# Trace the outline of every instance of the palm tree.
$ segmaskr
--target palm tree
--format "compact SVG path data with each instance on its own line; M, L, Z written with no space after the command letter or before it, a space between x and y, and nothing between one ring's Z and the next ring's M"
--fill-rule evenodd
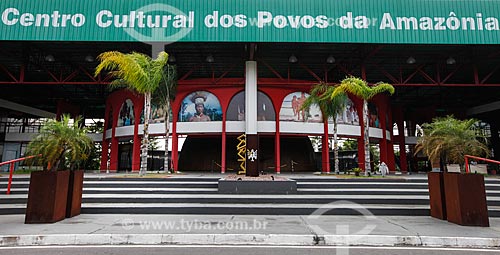
M487 139L476 127L477 120L473 119L463 120L457 120L452 115L440 118L435 118L432 123L427 123L423 124L424 135L419 140L417 144L415 153L422 152L433 162L440 162L442 170L446 170L442 166L447 163L456 163L460 165L462 170L464 163L464 156L469 154L478 156L489 155L490 151L487 145Z
M165 137L165 151L164 170L169 171L170 167L168 163L168 158L169 130L170 115L171 107L171 103L175 98L177 83L177 71L175 66L167 64L164 69L162 81L159 86L157 90L156 90L152 99L158 107L162 107L165 127L166 132Z
M42 127L39 134L28 144L27 155L43 155L33 159L33 163L44 166L49 171L56 171L67 167L74 170L78 164L87 159L93 147L93 142L86 134L86 130L79 126L80 118L75 119L74 123L70 123L71 118L67 115L64 115L60 121L53 119L48 120Z
M147 162L149 134L148 130L151 113L151 95L160 85L164 80L164 69L167 64L168 56L167 52L160 52L155 60L144 54L134 52L127 54L115 51L109 51L99 55L100 64L96 67L95 76L105 70L110 70L110 74L118 78L111 83L112 86L123 86L140 94L144 95L144 133L141 146L141 157L140 176L143 176L147 170Z
M338 93L336 96L332 97L333 92L335 91L335 87L322 82L321 83L314 85L310 91L310 95L305 101L301 108L303 110L308 109L311 105L315 104L319 106L321 110L323 115L324 121L328 121L331 116L333 119L333 145L335 162L334 166L334 170L337 175L339 172L338 142L337 133L337 115L342 113L345 107L347 99L346 93Z
M350 76L346 78L336 87L334 92L331 94L331 98L333 98L339 94L344 93L349 93L363 100L363 114L362 118L364 130L364 142L365 164L365 175L366 177L371 170L370 161L369 127L368 118L368 101L376 95L381 93L388 92L392 95L395 90L393 86L387 83L380 82L370 87L367 82L359 78Z

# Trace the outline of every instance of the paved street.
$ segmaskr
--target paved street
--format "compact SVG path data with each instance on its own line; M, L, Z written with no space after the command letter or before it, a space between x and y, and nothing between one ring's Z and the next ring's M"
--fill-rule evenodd
M107 246L103 247L95 246L86 246L84 247L29 247L7 248L0 248L0 253L7 255L26 255L30 254L45 255L63 254L80 255L96 254L117 255L134 255L139 254L162 255L166 254L173 255L181 254L200 255L212 254L225 255L231 255L235 254L242 255L270 254L277 255L301 255L305 254L318 255L385 255L389 254L400 255L458 255L481 254L500 254L500 250L474 249L429 248L397 247L319 247L309 246L293 247L289 246L285 247L281 246Z

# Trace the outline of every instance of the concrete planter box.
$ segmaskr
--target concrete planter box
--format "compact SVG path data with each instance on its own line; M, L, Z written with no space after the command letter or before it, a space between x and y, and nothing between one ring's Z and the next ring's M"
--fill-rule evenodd
M469 226L476 226L489 227L489 222L488 213L484 180L484 176L479 174L443 173L446 202L446 210L447 220L460 225Z
M70 171L69 184L68 188L67 203L66 214L66 218L70 218L75 216L80 215L81 211L82 195L83 188L84 172L83 170L76 170L74 171Z
M57 171L53 172L45 171L37 171L31 173L27 206L26 210L25 223L53 223L65 219L68 191L68 187L70 172L68 171Z
M297 194L297 185L295 180L277 181L269 181L247 180L228 180L220 179L218 183L218 189L219 193L228 194Z
M429 202L430 204L430 213L432 217L437 218L443 220L447 220L445 194L443 172L429 172L428 175Z

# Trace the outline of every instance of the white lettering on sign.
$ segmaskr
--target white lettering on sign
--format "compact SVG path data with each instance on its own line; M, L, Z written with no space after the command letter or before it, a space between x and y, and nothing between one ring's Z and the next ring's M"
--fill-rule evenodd
M18 23L22 26L28 27L32 26L37 27L69 27L67 26L80 27L85 24L85 16L79 13L75 14L62 14L57 10L55 10L51 13L43 13L35 14L27 12L28 13L21 13L18 9L14 8L6 8L2 13L1 19L3 24L10 26L16 25Z

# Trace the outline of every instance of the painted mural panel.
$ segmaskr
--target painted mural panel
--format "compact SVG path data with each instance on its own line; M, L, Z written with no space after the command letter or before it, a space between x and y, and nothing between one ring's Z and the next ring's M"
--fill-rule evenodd
M122 104L119 116L117 125L118 127L125 126L133 125L135 120L134 115L134 106L132 100L128 99L127 98L123 104Z
M375 104L371 103L368 104L369 114L369 126L372 127L380 128L380 121L378 115L378 110Z
M227 110L226 117L227 121L244 121L245 119L245 92L243 91L235 95L231 100L229 106Z
M268 96L262 92L258 90L257 101L257 120L260 121L275 121L276 119L274 108L272 102Z
M216 96L211 93L204 91L197 91L190 94L182 100L181 110L179 111L178 122L193 122L216 121L222 121L222 109L219 101Z
M155 104L151 104L151 119L150 123L164 123L165 121L164 111L165 111L163 107L160 107ZM141 113L141 115L140 124L144 124L144 109ZM173 122L172 113L171 109L170 110L169 123Z
M286 96L282 104L280 111L280 121L306 122L322 122L322 115L320 109L316 104L312 106L307 109L301 109L302 105L305 101L309 94L302 92L295 92Z
M344 109L341 114L337 115L337 123L339 124L358 125L360 124L358 112L357 111L354 103L348 98L347 97L346 105ZM333 120L329 120L330 123L333 123Z

